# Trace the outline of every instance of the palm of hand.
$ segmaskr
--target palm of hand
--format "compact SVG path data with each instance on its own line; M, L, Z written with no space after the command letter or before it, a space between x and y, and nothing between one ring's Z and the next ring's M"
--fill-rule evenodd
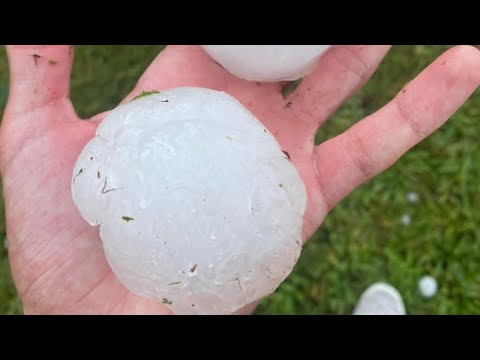
M86 121L79 120L68 98L69 76L73 55L70 46L42 46L38 47L8 47L11 70L11 94L4 117L0 137L0 165L3 177L12 273L26 313L169 313L163 305L132 294L118 281L108 266L96 228L90 227L80 216L71 198L70 186L73 166L84 145L94 136L95 129L106 112ZM332 207L359 184L378 173L395 161L405 151L441 125L478 86L480 57L473 48L461 47L448 52L409 85L411 99L402 94L390 104L346 133L318 147L314 147L314 135L319 125L350 95L368 79L389 47L340 47L330 51L322 59L319 68L304 80L298 89L286 99L281 95L282 83L262 84L244 81L230 75L215 63L198 47L171 46L162 52L142 77L125 102L145 90L159 90L180 86L200 86L228 92L250 109L276 137L284 150L288 152L307 187L308 202L303 231L305 241L312 235ZM395 145L390 144L389 132L380 125L381 118L402 133ZM433 106L442 103L441 108L418 117L418 106ZM370 133L378 138L372 143L361 140ZM449 67L440 68L442 59L451 63ZM448 96L447 104L441 102Z

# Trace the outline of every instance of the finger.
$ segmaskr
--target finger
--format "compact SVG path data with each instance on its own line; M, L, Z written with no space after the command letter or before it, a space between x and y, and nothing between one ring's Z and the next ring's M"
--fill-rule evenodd
M391 47L387 45L357 45L353 46L333 46L321 57L317 66L313 73L305 77L295 91L286 99L292 111L301 113L298 117L314 125L315 129L319 126L347 99L367 82Z
M200 46L182 46L168 45L156 58L141 77L133 90L125 99L122 103L128 102L143 91L162 90L174 87L187 86L194 86L205 87L213 89L220 89L226 82L229 75L224 69L213 61Z
M377 112L367 117L342 134L318 146L315 152L315 162L323 195L330 209L359 185L388 168L404 153L431 134L447 121L471 95L480 84L480 52L472 46L457 46L447 51L428 67L410 83L389 103Z
M68 100L69 92L70 76L73 58L73 50L72 46L63 45L61 46L52 45L44 46L6 46L10 70L10 83L9 110L16 112L23 112L32 110L63 99Z
M110 110L109 110L101 113L97 114L87 120L91 123L96 124L98 124L97 125L101 123L106 116L110 113ZM126 102L126 100L123 100L123 102Z

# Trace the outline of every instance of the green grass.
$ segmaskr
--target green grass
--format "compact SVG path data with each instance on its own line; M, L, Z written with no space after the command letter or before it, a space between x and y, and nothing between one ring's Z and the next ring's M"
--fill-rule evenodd
M480 92L477 91L447 125L409 152L392 168L355 191L334 210L314 237L306 246L296 268L286 282L256 310L258 314L350 314L358 297L367 286L376 281L388 281L403 294L408 312L412 314L467 314L480 312L480 211L475 211L480 203L480 192L477 185L480 174L480 151L478 143L478 132L480 128ZM77 46L72 81L72 99L79 115L85 117L113 107L128 93L138 77L162 47L157 46ZM409 81L440 54L448 46L395 46L367 86L344 105L317 135L318 142L328 139L386 103ZM11 281L6 251L0 249L0 313L21 313L21 308ZM425 300L420 296L417 286L419 278L426 274L434 275L439 284L439 292L431 300ZM3 49L0 55L0 112L4 105L8 89L8 69ZM407 201L406 194L413 191L419 195L419 202L412 204ZM400 220L403 214L411 215L411 225L403 226ZM0 212L0 236L5 234L3 208Z

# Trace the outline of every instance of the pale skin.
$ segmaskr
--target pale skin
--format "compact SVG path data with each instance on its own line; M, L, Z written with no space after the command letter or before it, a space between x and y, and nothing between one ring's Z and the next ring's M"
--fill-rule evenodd
M131 294L116 278L107 264L97 229L89 226L81 217L72 200L70 187L73 166L84 145L94 136L95 129L106 113L81 122L69 100L69 81L74 49L69 46L7 46L10 69L10 94L0 131L0 168L3 179L10 263L14 280L26 314L170 314L163 304ZM304 218L303 238L306 242L336 204L363 183L379 174L397 161L403 154L443 125L480 85L480 52L471 46L456 46L447 51L404 87L392 101L368 117L361 119L345 132L319 145L314 146L314 136L317 130L339 106L368 80L389 50L389 46L341 46L330 49L320 61L316 70L285 100L281 93L283 83L259 84L238 79L213 62L199 46L168 46L153 62L124 101L128 101L145 90L159 90L180 86L201 86L224 91L234 96L253 112L276 137L284 150L288 151L306 186L308 194L308 205ZM257 304L253 304L238 313L250 313Z

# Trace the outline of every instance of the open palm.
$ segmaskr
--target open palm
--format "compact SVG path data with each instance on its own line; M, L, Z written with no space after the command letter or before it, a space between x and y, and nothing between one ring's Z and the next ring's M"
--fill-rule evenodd
M87 121L78 118L69 99L69 80L74 50L69 46L8 46L7 50L10 64L11 78L10 95L0 132L0 168L3 177L10 259L13 276L26 313L141 314L170 313L163 305L130 293L116 278L108 266L97 229L89 226L81 217L72 201L70 186L73 166L84 145L93 137L98 124L107 113L102 113ZM403 89L389 104L356 124L346 132L318 146L314 146L314 136L319 126L356 90L366 82L387 52L389 46L340 46L331 48L321 60L315 72L305 78L298 88L285 99L281 93L282 83L268 84L244 81L229 74L211 59L197 46L168 46L153 62L124 102L145 91L183 86L198 86L224 91L234 96L253 112L275 136L298 170L307 187L308 202L303 231L304 242L318 228L329 211L344 197L362 183L389 167L405 152L439 127L460 107L480 84L480 53L473 47L461 46L450 49Z

